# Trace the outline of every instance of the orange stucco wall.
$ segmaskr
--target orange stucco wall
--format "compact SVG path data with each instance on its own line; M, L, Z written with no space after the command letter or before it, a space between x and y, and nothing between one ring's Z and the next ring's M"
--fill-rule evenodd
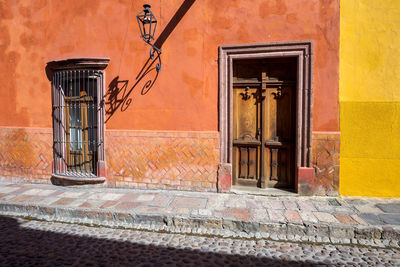
M238 44L262 42L301 40L313 40L315 49L314 66L314 98L313 131L339 131L338 94L339 0L256 0L250 2L246 0L196 0L163 45L162 70L155 85L148 94L142 96L139 89L133 93L133 102L125 112L117 111L107 124L108 129L215 131L218 126L218 46L225 44ZM106 57L112 59L106 70L106 86L117 76L131 84L148 56L149 49L139 37L139 31L135 16L141 9L145 1L117 0L67 0L63 1L49 0L22 1L2 0L0 4L0 108L0 126L51 127L51 88L45 74L46 61L76 57ZM159 20L157 35L161 32L184 1L180 0L147 1L152 7L152 11Z

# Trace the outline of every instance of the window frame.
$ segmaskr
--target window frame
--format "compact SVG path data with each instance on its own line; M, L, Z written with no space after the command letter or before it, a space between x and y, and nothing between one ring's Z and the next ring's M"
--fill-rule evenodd
M87 102L93 102L93 98L90 96L82 96L83 91L80 92L81 96L79 97L76 96L72 97L65 97L65 130L65 134L66 140L71 140L71 128L73 127L81 130L81 139L79 142L78 149L72 149L71 146L72 141L66 141L66 156L67 160L74 159L73 161L76 162L76 157L69 155L80 155L83 162L79 162L78 164L83 164L86 172L88 171L87 166L86 160L89 160L91 154L93 160L94 155L95 151L90 151L89 146L89 125L88 106ZM80 126L71 126L70 121L70 105L72 105L67 102L77 104L73 102L78 102L80 112ZM96 117L96 125L97 123L97 119ZM69 163L67 161L67 166Z

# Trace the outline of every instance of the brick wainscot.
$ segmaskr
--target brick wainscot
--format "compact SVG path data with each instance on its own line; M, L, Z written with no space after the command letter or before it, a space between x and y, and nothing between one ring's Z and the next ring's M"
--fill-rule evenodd
M153 189L170 189L200 191L216 191L217 177L217 170L219 155L219 132L152 131L107 130L105 138L106 164L106 187L119 187ZM52 128L16 128L0 127L0 175L3 179L39 183L50 183L50 178L52 174Z

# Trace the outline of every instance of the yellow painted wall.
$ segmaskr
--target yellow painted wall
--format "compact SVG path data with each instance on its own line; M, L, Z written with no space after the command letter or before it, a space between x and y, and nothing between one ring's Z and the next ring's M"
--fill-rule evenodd
M341 195L378 196L389 197L400 196L400 0L342 0L340 10L340 90L339 94L340 106L341 147L340 168L340 187L339 191Z

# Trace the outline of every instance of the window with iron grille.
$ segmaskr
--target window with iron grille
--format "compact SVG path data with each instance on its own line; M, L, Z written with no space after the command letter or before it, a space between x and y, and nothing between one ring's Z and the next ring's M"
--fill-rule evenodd
M54 61L47 64L51 70L52 92L52 98L53 108L52 112L53 122L53 152L54 160L53 177L60 178L80 180L95 178L102 176L101 167L105 166L104 155L104 110L102 98L104 94L104 74L103 69L107 66L108 60L98 59L71 59L63 61Z

